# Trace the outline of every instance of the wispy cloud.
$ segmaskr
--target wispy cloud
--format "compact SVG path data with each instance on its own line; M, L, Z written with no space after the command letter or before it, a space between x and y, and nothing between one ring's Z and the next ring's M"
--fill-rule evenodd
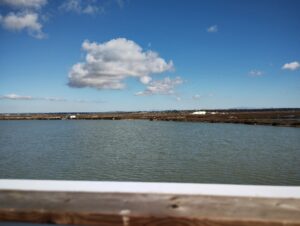
M211 33L215 33L218 32L218 26L216 25L212 25L214 26L209 26L211 27L207 28L207 32Z
M47 4L47 0L0 0L0 4L6 5L12 7L19 9L30 8L39 9L43 6Z
M70 100L68 101L79 103L105 103L105 101L99 100L91 100L81 99L77 99L75 100Z
M177 86L183 83L183 80L179 77L172 79L168 77L167 77L162 80L158 80L150 82L147 86L145 90L137 93L134 95L153 95L157 94L162 95L172 95L176 94L175 91L176 86Z
M34 101L41 101L60 102L68 102L85 103L104 103L104 101L98 100L94 100L76 99L69 99L57 97L37 97L21 95L16 94L12 93L13 94L8 94L0 96L0 100L11 100L15 101L15 100Z
M192 98L194 100L198 100L202 97L198 94L195 94Z
M52 97L37 98L39 97L35 98L37 100L43 100L57 102L64 102L68 100L64 98Z
M60 7L60 9L65 11L68 12L74 12L80 14L95 14L104 12L104 7L100 5L97 0L65 0Z
M253 70L249 71L248 75L254 77L262 76L264 73L263 71L257 70Z
M31 100L34 99L30 96L23 96L15 94L5 94L7 95L0 96L0 99L16 100Z
M120 8L123 8L125 4L125 1L127 0L116 0L117 3Z
M154 74L172 70L173 66L172 61L166 62L163 58L159 57L158 53L149 50L145 51L137 44L133 41L122 38L114 39L107 42L99 44L95 42L84 41L82 45L83 50L87 52L86 58L85 62L80 62L74 65L73 66L69 73L69 86L78 88L85 87L89 87L99 89L122 89L125 87L124 80L129 77L136 77L142 84L147 84L152 80L151 75Z
M20 95L13 93L12 94L8 94L0 96L0 99L15 100L37 100L54 101L59 101L59 102L63 101L67 101L67 100L63 98L51 97L36 97L30 96Z
M289 70L293 71L299 69L300 67L300 63L296 61L288 63L287 63L282 66L282 69L285 70Z
M103 13L106 9L115 4L119 6L119 8L123 8L125 4L128 1L124 0L104 0L98 1L100 0L66 0L60 5L59 9L64 11L67 12L73 12L79 14L90 14L90 15Z
M181 97L177 96L175 98L177 102L179 102L183 99Z

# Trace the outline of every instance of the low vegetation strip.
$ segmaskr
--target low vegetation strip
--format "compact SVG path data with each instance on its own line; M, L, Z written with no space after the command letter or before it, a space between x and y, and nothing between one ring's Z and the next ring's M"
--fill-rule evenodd
M163 121L172 121L195 122L218 123L234 123L254 125L286 126L291 127L300 127L300 109L278 109L270 110L264 109L266 110L219 110L197 111L167 111L145 112L120 112L98 113L43 113L21 114L0 114L0 120L140 120Z

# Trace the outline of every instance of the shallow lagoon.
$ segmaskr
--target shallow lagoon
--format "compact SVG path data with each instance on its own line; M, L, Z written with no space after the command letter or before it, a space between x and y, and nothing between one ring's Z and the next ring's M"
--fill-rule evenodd
M300 128L293 128L228 124L219 124L180 122L140 121L116 121L64 120L62 121L0 121L0 178L86 180L117 181L142 181L212 183L246 184L295 185L300 185Z

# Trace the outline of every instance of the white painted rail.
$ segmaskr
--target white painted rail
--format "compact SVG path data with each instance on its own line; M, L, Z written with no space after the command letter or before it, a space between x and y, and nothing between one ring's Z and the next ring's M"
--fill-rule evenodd
M300 186L273 186L251 185L234 185L212 184L173 183L160 183L138 182L117 182L83 181L69 181L47 180L26 180L4 179L0 179L0 190L38 191L44 191L75 192L82 192L113 193L137 193L160 194L198 195L226 196L247 197L279 198L300 198Z

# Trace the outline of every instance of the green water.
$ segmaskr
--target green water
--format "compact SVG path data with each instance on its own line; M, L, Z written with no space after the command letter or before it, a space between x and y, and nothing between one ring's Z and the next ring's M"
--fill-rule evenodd
M0 121L0 178L33 179L95 180L104 181L136 181L159 182L182 182L205 183L289 185L300 185L300 129L279 127L229 124L215 124L180 122L138 121L115 121L65 120L63 121Z

